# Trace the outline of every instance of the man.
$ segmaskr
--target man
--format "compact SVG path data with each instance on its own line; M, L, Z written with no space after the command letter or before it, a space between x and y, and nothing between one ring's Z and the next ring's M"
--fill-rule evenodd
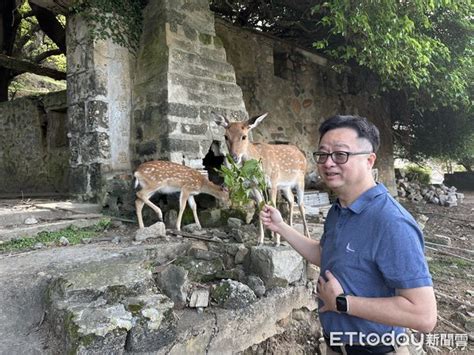
M423 237L414 219L388 192L385 186L374 181L372 171L380 141L378 129L365 118L353 116L334 116L323 122L319 129L320 135L319 150L313 154L320 174L326 184L338 197L328 214L320 242L305 237L284 223L278 210L270 206L265 206L260 215L263 224L269 229L282 235L295 250L310 262L320 267L321 272L318 282L319 312L325 338L328 345L327 354L402 353L408 354L407 346L397 347L405 333L405 327L425 332L431 332L436 325L437 311L431 276L423 252Z

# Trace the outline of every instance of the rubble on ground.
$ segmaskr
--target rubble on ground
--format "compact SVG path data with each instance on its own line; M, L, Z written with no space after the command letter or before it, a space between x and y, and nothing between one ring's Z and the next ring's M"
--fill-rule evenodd
M423 185L416 181L409 181L403 172L403 171L397 170L397 193L399 197L406 198L413 202L421 202L434 204L447 207L452 207L456 206L464 200L464 194L457 192L457 188L453 186L448 187L443 184L439 184Z

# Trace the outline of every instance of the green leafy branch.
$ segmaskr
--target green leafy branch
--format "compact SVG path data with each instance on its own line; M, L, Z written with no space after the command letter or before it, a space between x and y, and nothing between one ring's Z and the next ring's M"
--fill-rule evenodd
M237 206L242 206L251 202L251 197L252 190L256 189L260 192L264 199L259 207L262 208L264 203L269 203L268 187L263 170L261 160L257 160L253 159L245 161L242 166L238 166L234 161L230 155L226 155L227 165L222 165L220 169L216 169L220 176L224 178L224 185L228 188L232 205Z
M89 26L89 30L94 39L99 39L106 40L110 38L115 43L127 48L133 53L137 51L142 28L142 10L147 2L143 0L78 0L72 8L73 12L81 14L85 19Z

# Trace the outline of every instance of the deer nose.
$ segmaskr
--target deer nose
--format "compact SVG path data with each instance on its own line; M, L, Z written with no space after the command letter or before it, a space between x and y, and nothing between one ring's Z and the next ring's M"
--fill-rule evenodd
M239 156L236 154L235 153L231 154L231 155L235 163L236 161L236 164L239 160Z

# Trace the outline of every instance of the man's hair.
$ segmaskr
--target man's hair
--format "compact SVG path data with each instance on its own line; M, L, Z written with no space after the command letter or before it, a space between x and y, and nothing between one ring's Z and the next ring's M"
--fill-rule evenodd
M371 143L373 152L376 153L380 145L380 134L378 128L364 117L348 115L337 115L332 117L331 117L324 121L319 128L320 140L321 140L325 133L331 130L339 128L350 128L356 131L359 138L365 138Z

